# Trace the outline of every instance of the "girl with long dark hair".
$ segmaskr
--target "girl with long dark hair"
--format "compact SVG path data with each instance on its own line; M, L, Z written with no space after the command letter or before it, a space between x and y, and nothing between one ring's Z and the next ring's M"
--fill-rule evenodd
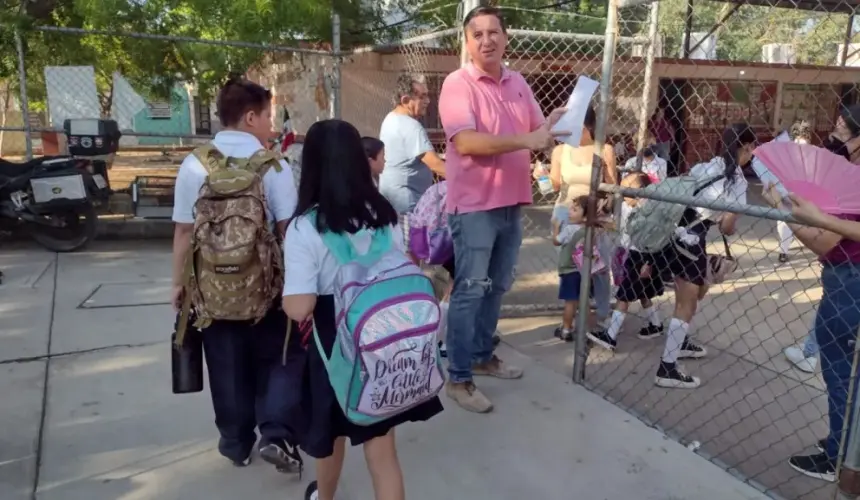
M323 241L322 234L328 232L346 236L360 253L379 230L389 232L394 247L404 250L401 231L397 226L398 214L376 187L361 137L355 127L341 120L325 120L311 126L305 138L302 163L303 167L294 217L288 227L284 243L285 281L283 307L289 317L299 322L312 318L318 343L310 338L304 369L301 406L306 429L300 443L302 449L317 460L316 468L317 480L308 487L306 498L314 500L333 500L343 464L346 438L354 445L363 445L377 500L403 500L405 496L402 473L395 448L394 427L408 421L425 421L442 411L441 403L435 398L384 421L367 426L359 426L347 420L331 386L323 357L330 357L336 338L334 294L338 263Z
M735 232L738 213L720 213L706 208L688 208L681 219L679 239L664 252L665 265L675 278L675 309L668 327L666 343L656 377L656 385L669 388L697 388L701 382L698 378L684 374L677 365L677 359L704 357L707 352L704 347L695 343L688 338L690 326L700 301L705 297L709 286L706 281L708 262L706 247L707 234L713 226L717 226L723 235L731 235ZM757 140L754 132L747 123L738 123L723 131L720 154L708 162L696 165L691 170L689 176L718 179L700 192L696 197L703 201L714 201L718 200L746 204L748 184L743 173L743 166L751 162Z

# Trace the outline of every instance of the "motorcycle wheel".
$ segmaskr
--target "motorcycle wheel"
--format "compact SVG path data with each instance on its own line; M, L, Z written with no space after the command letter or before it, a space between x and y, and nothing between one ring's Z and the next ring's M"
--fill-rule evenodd
M29 223L29 231L34 240L47 249L54 252L72 252L84 248L96 235L98 218L94 206L88 204L59 213L51 214L46 217L62 222L62 227L51 226Z

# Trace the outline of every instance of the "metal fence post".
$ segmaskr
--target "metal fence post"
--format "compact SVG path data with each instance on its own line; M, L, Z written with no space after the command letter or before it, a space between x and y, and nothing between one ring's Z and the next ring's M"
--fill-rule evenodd
M20 29L15 29L15 37L18 59L19 84L20 88L20 101L25 138L26 158L31 160L33 156L30 119L29 112L29 104L27 94L27 83L24 48Z
M606 136L606 126L611 104L610 99L612 91L612 76L618 25L618 13L617 0L609 0L607 7L606 26L600 88L600 100L595 131L594 144L595 154L593 160L587 214L589 218L585 233L583 267L580 271L582 277L580 289L580 299L576 322L575 351L573 377L575 384L584 382L588 354L586 333L588 328L590 280L595 240L594 219L597 214L597 199L601 182L603 161L602 154Z
M338 13L333 13L332 18L332 61L331 90L331 99L329 100L330 108L330 118L337 119L341 119L341 65L342 61L341 38L341 21Z
M459 20L461 25L469 13L469 12L480 5L480 0L462 0L461 5L463 9L462 16ZM469 62L469 58L466 45L466 32L464 28L460 38L461 47L460 54L460 66L463 67Z
M845 451L837 462L838 484L837 492L835 496L836 500L854 500L860 496L860 415L860 400L857 396L857 381L858 360L860 360L860 346L856 340L860 340L860 329L855 340L852 364L852 375L849 385L849 391L846 411L849 416L844 422L843 441L840 445L841 450L844 446ZM850 434L846 444L844 432Z
M637 152L645 146L645 141L648 130L653 78L653 72L657 38L658 36L659 2L655 2L650 7L649 30L648 34L649 44L646 50L646 56L644 72L644 81L642 99L642 107L640 111L638 136L637 137ZM638 164L641 169L641 155L637 154L639 159Z

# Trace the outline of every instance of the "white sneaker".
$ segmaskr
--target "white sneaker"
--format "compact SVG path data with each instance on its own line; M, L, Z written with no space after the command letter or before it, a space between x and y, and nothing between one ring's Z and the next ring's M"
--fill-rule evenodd
M806 358L802 348L797 346L792 346L785 349L784 353L787 359L798 369L807 373L814 373L817 367L818 361L817 356L807 357Z

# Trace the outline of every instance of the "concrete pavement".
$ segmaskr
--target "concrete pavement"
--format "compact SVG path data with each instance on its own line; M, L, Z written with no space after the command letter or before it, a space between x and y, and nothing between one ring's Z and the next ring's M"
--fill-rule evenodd
M169 283L169 243L96 243L87 252L56 256L30 245L0 248L0 265L8 279L0 289L0 416L0 500L39 499L86 500L282 498L299 500L313 468L302 481L277 473L257 460L249 469L235 469L215 452L216 436L208 393L175 397L170 391L168 341L173 316L164 301ZM506 346L501 353L528 368L522 381L480 381L496 405L496 412L485 416L468 414L446 402L446 412L427 424L404 426L398 434L409 499L459 498L521 500L526 498L639 499L703 499L745 500L766 498L762 494L596 395L570 383L567 377ZM361 451L349 451L341 487L340 500L373 498Z

